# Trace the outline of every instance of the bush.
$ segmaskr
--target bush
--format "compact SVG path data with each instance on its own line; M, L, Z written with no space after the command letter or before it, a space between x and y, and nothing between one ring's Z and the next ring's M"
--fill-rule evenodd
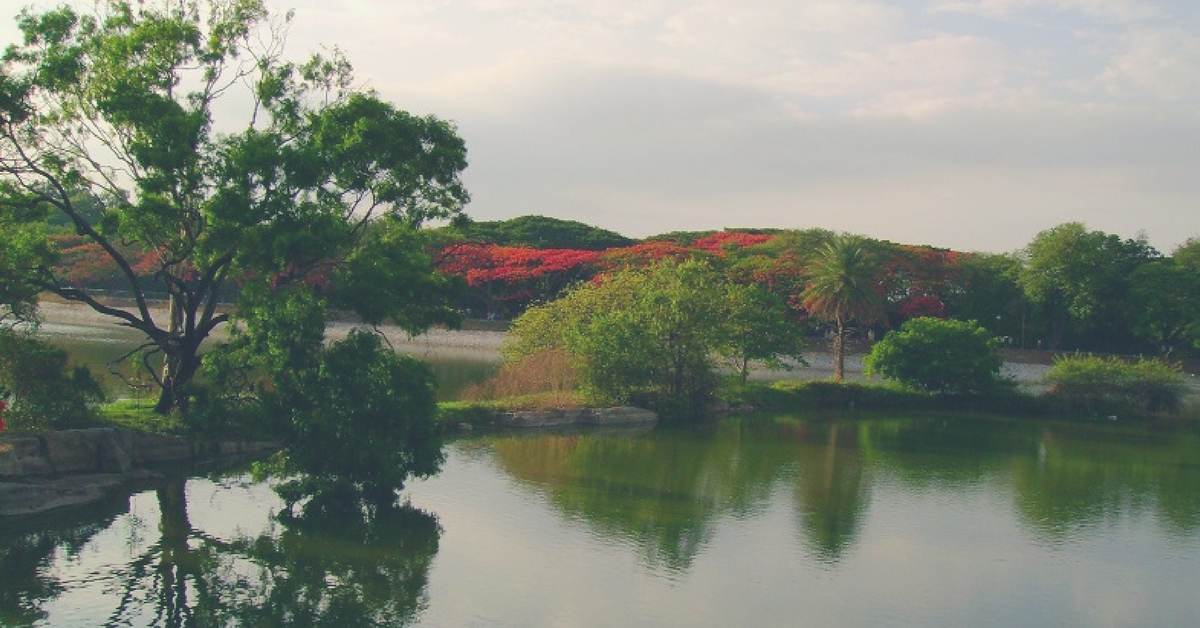
M600 282L578 285L563 298L529 310L513 322L504 354L511 360L551 349L567 350L579 372L581 390L590 402L640 405L656 410L663 418L690 418L700 415L710 405L718 380L714 368L714 356L729 345L728 281L708 264L696 260L679 262L666 260L645 269L632 268L617 272Z
M66 352L28 334L4 326L0 330L0 397L8 396L8 407L5 411L5 421L9 429L24 430L47 430L87 426L94 421L96 406L105 400L103 389L87 368L69 366Z
M1139 414L1177 413L1181 407L1186 388L1183 373L1176 367L1157 359L1142 359L1136 362L1128 362L1118 358L1087 355L1059 356L1045 376L1051 396L1062 400L1070 411L1094 414L1129 412Z
M909 320L897 331L889 332L864 359L864 374L877 374L911 389L936 394L961 395L979 395L994 392L1001 380L999 376L1002 360L995 352L996 341L989 332L973 321L968 322L921 317Z

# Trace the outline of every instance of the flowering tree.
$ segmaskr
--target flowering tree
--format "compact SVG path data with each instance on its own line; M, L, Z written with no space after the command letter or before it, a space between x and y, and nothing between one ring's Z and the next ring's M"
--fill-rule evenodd
M595 273L601 252L571 249L540 249L469 243L449 245L438 256L438 271L463 277L476 296L482 303L487 314L512 314L521 312L532 302L546 301L555 298L568 286L577 281L589 279Z

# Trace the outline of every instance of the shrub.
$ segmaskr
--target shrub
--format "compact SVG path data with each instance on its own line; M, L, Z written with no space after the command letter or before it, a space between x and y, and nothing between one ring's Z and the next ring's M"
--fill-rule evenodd
M504 354L510 360L552 349L565 349L579 368L581 389L591 402L641 405L653 408L663 417L686 418L697 416L707 408L718 381L714 369L713 356L729 344L727 281L710 265L696 260L679 262L665 260L645 269L626 269L597 282L576 286L564 298L529 310L513 322Z
M935 394L978 395L995 391L1000 381L999 372L1003 361L995 352L996 341L988 331L972 321L943 320L923 317L909 320L897 331L889 332L864 359L864 374L877 374L911 389Z
M1072 412L1102 413L1131 412L1141 414L1178 413L1186 390L1183 375L1177 367L1157 359L1142 359L1136 362L1128 362L1118 358L1087 355L1059 356L1045 376L1051 396L1063 400Z
M67 352L28 334L4 326L0 330L0 391L10 396L4 418L9 429L24 430L49 430L84 426L94 422L96 406L104 400L104 391L87 367L69 367Z

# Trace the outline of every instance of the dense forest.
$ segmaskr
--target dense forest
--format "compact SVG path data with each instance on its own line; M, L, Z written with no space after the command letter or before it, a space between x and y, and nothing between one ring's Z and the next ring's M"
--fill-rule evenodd
M1200 354L1200 237L1190 238L1167 256L1140 239L1126 239L1072 222L1037 233L1023 250L1007 254L978 253L868 239L871 251L884 271L876 288L885 301L888 312L874 327L858 333L877 336L915 317L930 316L977 321L1011 347L1190 357ZM459 307L467 317L507 320L520 315L528 306L553 300L572 284L633 266L643 266L665 259L703 258L720 269L733 281L763 286L788 301L794 320L814 336L825 332L818 320L811 320L800 299L808 278L806 267L811 252L838 234L825 229L739 229L666 233L638 240L578 222L539 216L525 216L504 221L465 221L428 230L430 249L440 271L466 280ZM112 290L122 284L116 268L107 266L100 248L62 227L57 237L62 274L83 289Z

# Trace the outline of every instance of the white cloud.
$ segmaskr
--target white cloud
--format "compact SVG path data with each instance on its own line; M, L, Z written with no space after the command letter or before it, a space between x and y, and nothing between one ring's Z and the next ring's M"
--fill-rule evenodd
M1120 38L1121 51L1112 58L1099 80L1110 93L1128 97L1142 97L1150 96L1169 101L1189 101L1195 107L1200 97L1200 35L1173 29L1137 29Z
M1195 199L1200 197L1200 111L1200 4L1187 0L412 0L390 3L367 0L269 0L275 11L298 8L289 48L295 57L323 42L343 47L363 79L401 107L455 120L471 151L467 182L475 199L469 211L480 220L538 213L586 221L632 235L727 226L829 227L905 241L987 250L1011 250L1042 229L1073 219L1130 237L1143 227L1163 250L1200 231Z
M1006 18L1034 11L1073 12L1096 19L1118 22L1129 22L1143 20L1162 16L1162 11L1152 3L1144 0L933 0L930 4L930 9L935 12L949 12L970 14L994 18Z

